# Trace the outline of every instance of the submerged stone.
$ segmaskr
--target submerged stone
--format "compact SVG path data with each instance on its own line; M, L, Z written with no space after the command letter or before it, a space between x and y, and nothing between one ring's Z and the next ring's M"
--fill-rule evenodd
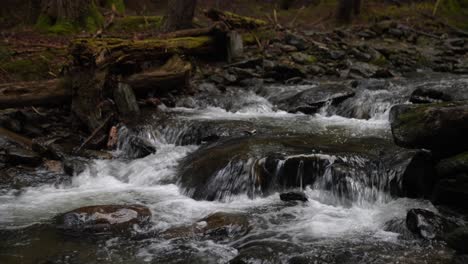
M151 217L151 212L147 207L139 205L99 205L97 206L89 206L76 209L60 215L56 217L57 228L67 234L75 235L94 234L104 234L125 233L130 231L134 225L143 226L148 223Z

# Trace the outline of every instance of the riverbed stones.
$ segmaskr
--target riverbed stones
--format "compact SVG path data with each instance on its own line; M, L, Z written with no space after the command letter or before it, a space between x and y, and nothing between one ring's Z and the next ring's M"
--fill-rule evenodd
M67 234L73 235L96 234L112 234L125 233L130 232L134 225L143 226L147 224L151 217L151 211L147 207L140 205L98 205L96 206L89 206L80 208L67 212L56 217L57 228Z
M412 209L408 211L406 219L406 224L409 230L420 237L428 240L439 239L443 239L444 234L449 232L453 230L459 226L454 222L442 216L430 211L422 209Z
M424 148L445 154L454 154L468 149L468 139L466 136L468 133L468 102L462 102L441 103L420 105L397 105L393 107L390 112L390 120L393 137L396 144L400 146L411 148Z

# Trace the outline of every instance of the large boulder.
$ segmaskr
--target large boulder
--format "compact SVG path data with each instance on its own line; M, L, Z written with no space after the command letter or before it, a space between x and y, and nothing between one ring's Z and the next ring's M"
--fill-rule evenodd
M428 240L439 239L443 239L443 235L457 228L458 224L442 216L431 211L426 210L422 209L412 209L408 211L406 219L406 224L409 230L415 234L423 238Z
M468 137L465 136L468 134L468 102L463 102L441 103L422 105L397 105L393 107L390 112L390 120L393 137L396 144L400 146L411 148L426 148L446 155L463 151L468 149Z
M433 103L440 102L459 101L468 100L468 82L459 81L454 83L448 82L430 83L419 86L414 90L410 97L410 101L414 103Z
M387 140L371 138L361 139L350 139L346 143L334 141L326 136L311 135L303 136L293 136L255 135L247 137L240 137L223 140L202 147L190 154L180 162L178 172L180 176L179 184L188 195L197 200L222 200L233 195L241 194L266 196L275 192L302 186L313 185L330 191L344 202L355 201L361 199L378 199L379 193L368 189L377 189L383 193L398 196L406 196L415 197L428 196L434 184L433 167L429 153L423 151L409 150L397 147Z
M296 92L286 91L272 95L269 99L281 109L292 113L301 112L308 114L314 114L323 106L328 103L335 105L343 101L348 98L352 97L355 93L353 89L343 84L320 84L304 90L296 90Z
M60 215L56 217L57 228L67 234L75 235L92 234L104 234L127 233L135 226L133 225L143 226L148 223L151 217L151 211L147 207L140 205L99 205L97 206L89 206L76 209Z

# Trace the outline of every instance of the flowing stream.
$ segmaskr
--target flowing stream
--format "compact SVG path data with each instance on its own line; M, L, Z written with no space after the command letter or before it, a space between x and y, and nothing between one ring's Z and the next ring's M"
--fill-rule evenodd
M257 93L247 90L237 90L234 95L207 102L197 99L194 107L162 108L137 129L122 129L119 149L114 160L97 160L83 172L66 183L33 187L21 190L2 190L0 196L0 263L227 263L241 254L252 261L239 263L446 263L453 253L442 244L425 242L408 235L404 225L407 209L416 208L438 211L429 201L397 197L388 190L388 177L398 177L398 170L391 176L390 168L364 155L353 154L360 142L373 142L385 149L386 144L393 147L387 113L395 103L406 103L415 83L388 83L384 88L365 86L357 87L356 95L337 106L325 104L316 115L294 114L277 109L270 99L281 89L297 90L310 88L305 86L270 87L267 93ZM153 215L149 229L133 231L143 235L139 238L112 237L94 238L65 238L54 230L52 220L55 215L84 206L102 204L141 204L150 208ZM185 162L195 153L201 155L224 143L224 139L205 144L203 136L208 129L227 128L217 131L221 136L239 128L254 144L248 143L249 151L242 154L244 158L234 158L241 155L232 150L229 161L215 171L204 183L212 194L208 200L197 196L196 185L185 186L181 175ZM154 234L176 227L189 225L215 212L239 213L247 215L251 226L247 235L220 239L169 239L143 234ZM274 161L273 175L293 175L274 187L259 185L255 167L269 162L262 144L255 149L256 143L266 133L267 140L304 139L317 138L318 145L327 144L321 151L315 152L289 144L289 150L275 149L282 156ZM150 141L157 149L157 153L135 160L127 160L129 135L136 135ZM280 200L278 192L302 188L309 198L309 202L287 203ZM352 150L342 151L340 145L355 144ZM387 224L392 221L399 224L400 232ZM161 115L167 116L164 122L159 119Z

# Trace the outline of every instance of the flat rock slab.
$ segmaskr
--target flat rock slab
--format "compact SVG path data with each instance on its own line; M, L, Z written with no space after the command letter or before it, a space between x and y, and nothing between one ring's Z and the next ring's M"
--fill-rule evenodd
M151 213L148 207L137 205L98 205L96 206L89 206L76 209L58 216L56 218L58 228L66 233L78 235L85 234L97 234L120 233L128 232L135 225L144 225L148 223L151 217Z

